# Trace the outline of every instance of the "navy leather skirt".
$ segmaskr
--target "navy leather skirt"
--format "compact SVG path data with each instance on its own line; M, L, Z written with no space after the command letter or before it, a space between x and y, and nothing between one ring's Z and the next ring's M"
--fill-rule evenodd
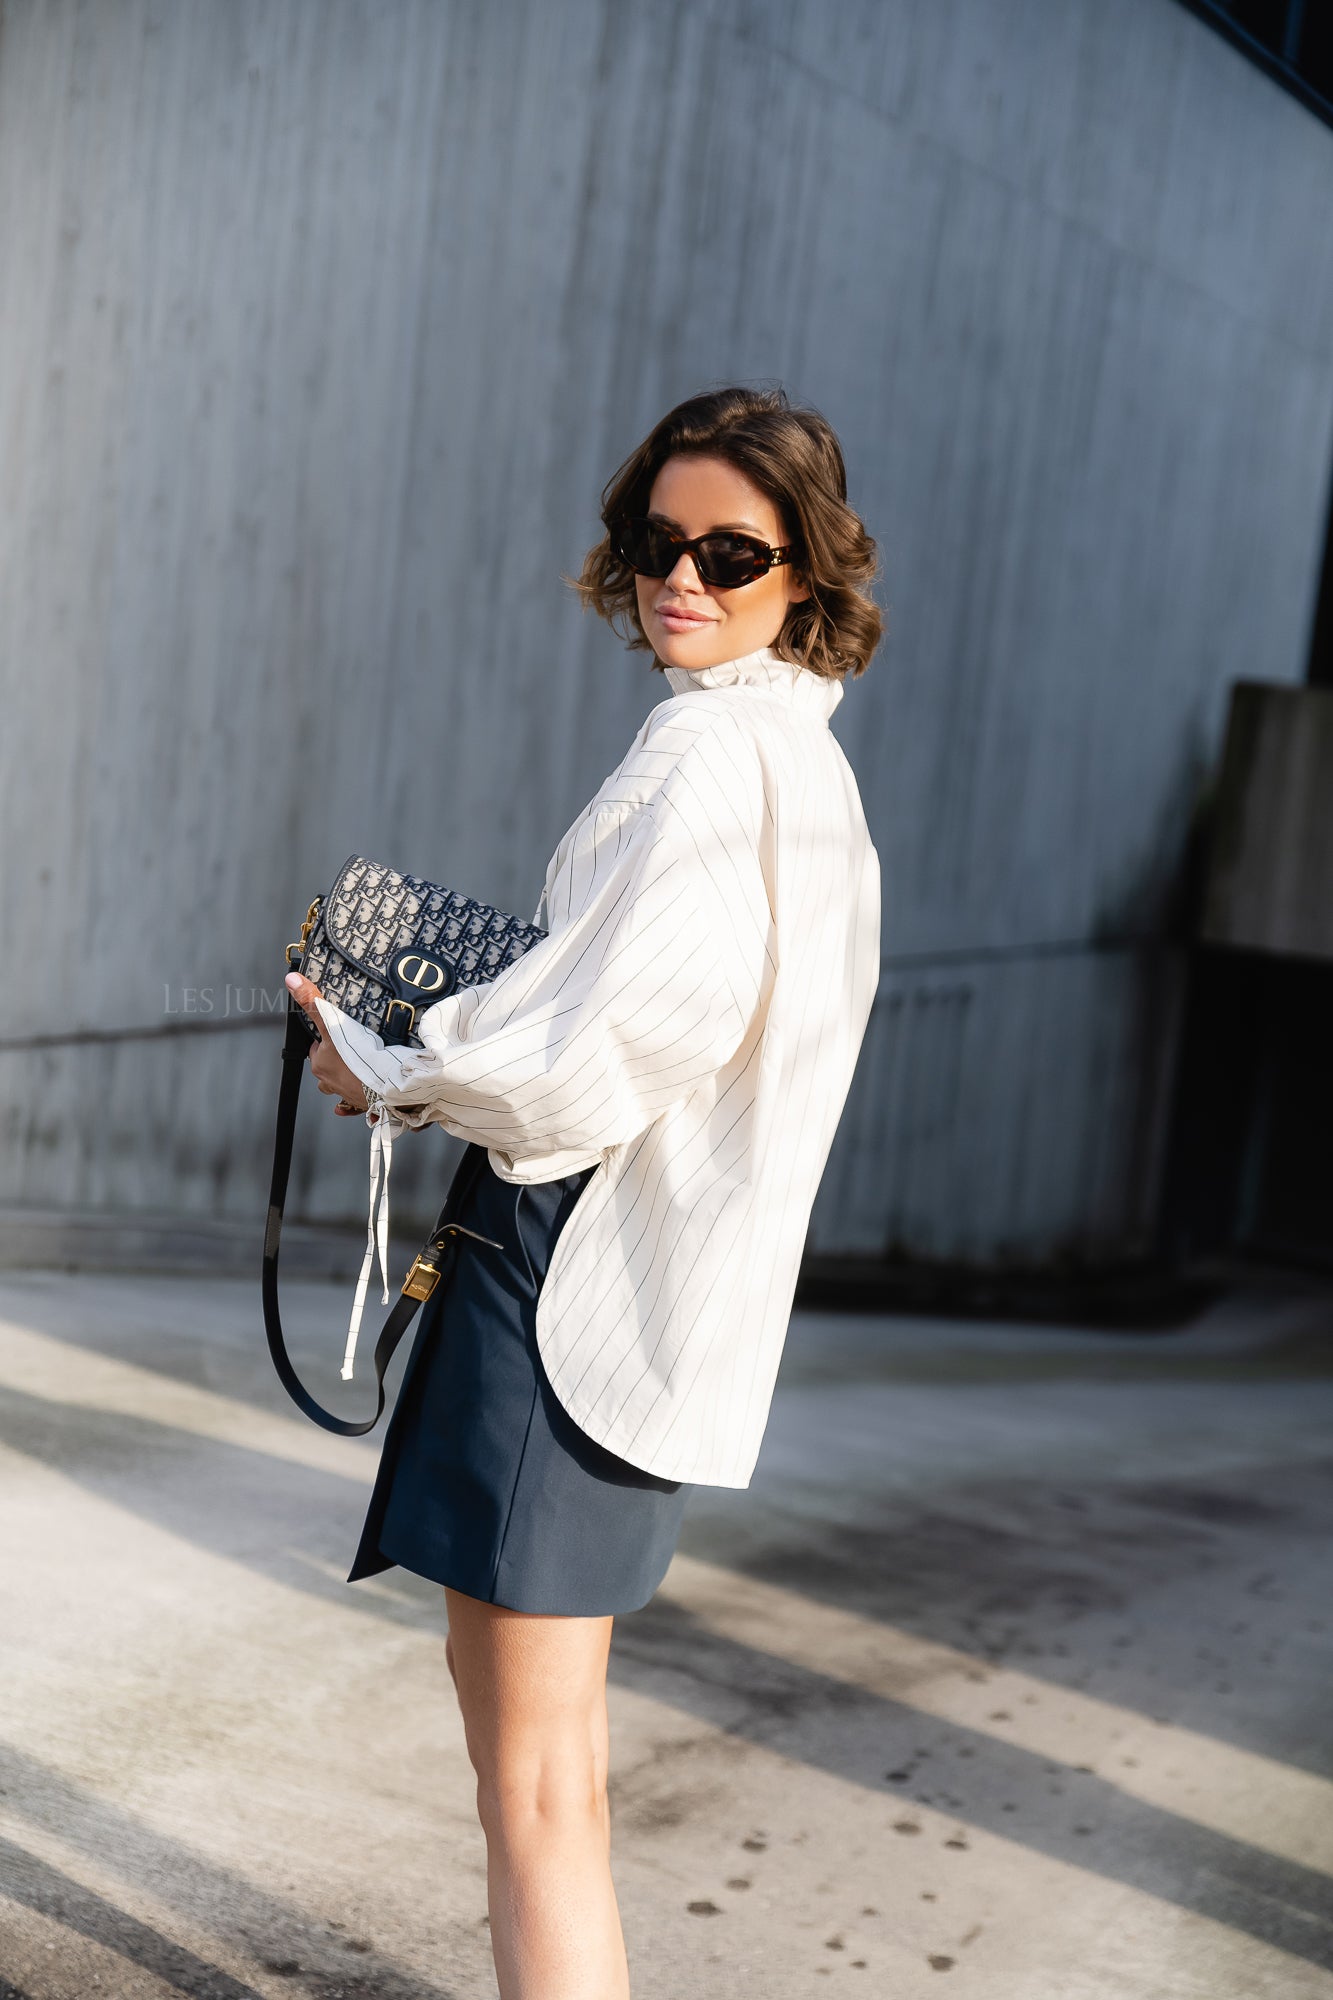
M544 1370L536 1340L536 1303L558 1235L595 1167L549 1183L508 1183L495 1174L483 1146L468 1145L449 1191L447 1216L502 1244L498 1251L460 1235L452 1264L422 1308L349 1582L397 1565L474 1597L522 1611L587 1616L625 1612L645 1606L663 1579L675 1548L690 1483L657 1477L621 1458L590 1438L564 1410Z

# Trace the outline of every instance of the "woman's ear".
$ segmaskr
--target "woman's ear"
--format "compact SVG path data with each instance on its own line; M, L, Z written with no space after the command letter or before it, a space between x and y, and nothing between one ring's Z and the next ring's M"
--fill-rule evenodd
M788 585L788 598L790 602L804 601L811 594L802 572L793 571L790 575Z

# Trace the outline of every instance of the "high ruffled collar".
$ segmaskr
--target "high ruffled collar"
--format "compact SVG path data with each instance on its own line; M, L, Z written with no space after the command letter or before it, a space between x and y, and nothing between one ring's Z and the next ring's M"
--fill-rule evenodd
M795 707L828 720L845 692L840 680L826 678L801 665L783 660L770 645L727 661L694 670L665 665L664 673L674 695L686 693L697 687L728 687L746 683L791 703Z

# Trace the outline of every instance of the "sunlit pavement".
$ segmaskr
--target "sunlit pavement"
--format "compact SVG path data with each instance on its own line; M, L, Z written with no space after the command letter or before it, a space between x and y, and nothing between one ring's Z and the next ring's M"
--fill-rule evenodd
M652 1605L616 1622L611 1677L614 1863L636 2000L779 2000L839 1990L885 2000L949 1994L999 2000L1290 2000L1333 1994L1333 1296L1270 1280L1167 1336L803 1314L794 1322L761 1461L750 1489L695 1493L676 1560ZM378 1446L325 1436L287 1406L263 1351L256 1284L238 1279L0 1274L0 1703L0 2000L145 1996L493 1996L483 1854L461 1724L445 1667L442 1594L404 1573L344 1583ZM333 1397L349 1287L290 1283L285 1306L298 1356Z

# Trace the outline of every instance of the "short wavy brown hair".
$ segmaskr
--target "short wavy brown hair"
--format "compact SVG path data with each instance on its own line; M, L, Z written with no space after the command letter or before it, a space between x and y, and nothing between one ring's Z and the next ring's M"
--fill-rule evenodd
M862 674L886 630L883 613L866 592L877 572L878 550L857 512L848 504L844 458L835 432L818 410L794 407L784 389L727 386L694 395L671 409L616 471L601 494L601 518L607 530L620 515L647 513L652 484L663 462L677 455L712 456L730 461L773 501L783 525L782 541L796 544L792 571L809 587L810 597L792 604L773 646L778 655L830 679ZM632 650L652 650L639 617L634 573L612 551L609 533L586 555L580 577L562 577ZM629 630L617 621L627 615ZM653 669L663 670L654 654Z

